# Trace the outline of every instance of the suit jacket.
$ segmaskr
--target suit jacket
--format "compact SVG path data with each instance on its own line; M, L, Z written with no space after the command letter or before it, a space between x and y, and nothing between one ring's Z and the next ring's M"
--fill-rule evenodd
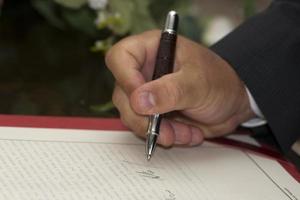
M267 120L272 131L283 151L287 152L291 146L300 136L300 0L275 0L265 11L249 19L226 37L211 47L211 49L223 58L233 67L250 91Z

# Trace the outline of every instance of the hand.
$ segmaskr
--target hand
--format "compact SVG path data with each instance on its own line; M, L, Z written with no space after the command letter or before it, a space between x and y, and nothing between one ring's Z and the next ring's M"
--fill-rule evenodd
M162 120L160 136L159 135L158 143L164 146L169 146L175 144L180 144L195 145L199 144L206 138L220 136L234 131L239 124L254 116L250 108L244 85L229 64L213 52L206 48L185 38L179 36L177 40L176 55L174 70L173 74L168 74L157 80L151 81L157 51L160 37L160 31L151 31L138 35L129 37L122 40L111 48L106 57L106 63L116 79L116 84L113 96L113 102L118 109L123 123L131 129L138 135L144 137L145 135L148 123L148 115L156 113L163 113L172 112L172 115Z

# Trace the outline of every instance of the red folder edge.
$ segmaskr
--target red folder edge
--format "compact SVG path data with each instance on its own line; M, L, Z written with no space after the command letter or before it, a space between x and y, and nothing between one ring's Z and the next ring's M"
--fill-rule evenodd
M129 130L122 123L119 118L94 118L72 117L60 117L38 116L12 115L0 115L0 126L15 127L20 127L43 128L51 128L74 129L97 130L117 130L124 131ZM249 150L256 153L270 157L278 161L286 170L293 177L300 183L300 174L295 166L291 163L282 158L282 156L277 152L269 149L265 149L241 142L225 138L216 138L209 140L215 143L224 144L236 148Z

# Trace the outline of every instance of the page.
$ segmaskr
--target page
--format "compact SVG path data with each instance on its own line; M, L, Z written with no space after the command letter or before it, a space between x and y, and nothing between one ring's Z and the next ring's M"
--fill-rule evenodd
M172 148L168 149L158 148L150 162L145 160L145 143L128 132L114 131L97 131L58 129L26 128L0 127L0 199L26 199L30 200L45 199L74 200L85 199L148 199L177 200L181 199L214 200L296 200L300 198L300 185L275 161L240 150L205 142L202 146L191 148Z

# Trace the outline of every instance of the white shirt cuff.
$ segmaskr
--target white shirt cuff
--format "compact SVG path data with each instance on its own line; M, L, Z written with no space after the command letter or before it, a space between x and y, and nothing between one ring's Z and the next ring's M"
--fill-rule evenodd
M248 128L251 128L261 126L267 124L267 121L266 121L264 116L259 108L250 92L246 86L245 87L250 104L250 106L253 112L255 113L256 117L253 118L241 124L241 126Z
M251 110L255 113L257 117L251 119L246 122L242 123L241 125L244 127L248 128L252 128L260 126L265 125L267 122L264 117L264 116L259 108L250 92L246 86L245 88L249 99ZM296 152L297 155L300 156L300 138L293 144L292 149L295 153Z
M300 155L300 139L297 140L299 141L296 141L292 147L292 148L294 151L295 152L296 152L299 157Z

